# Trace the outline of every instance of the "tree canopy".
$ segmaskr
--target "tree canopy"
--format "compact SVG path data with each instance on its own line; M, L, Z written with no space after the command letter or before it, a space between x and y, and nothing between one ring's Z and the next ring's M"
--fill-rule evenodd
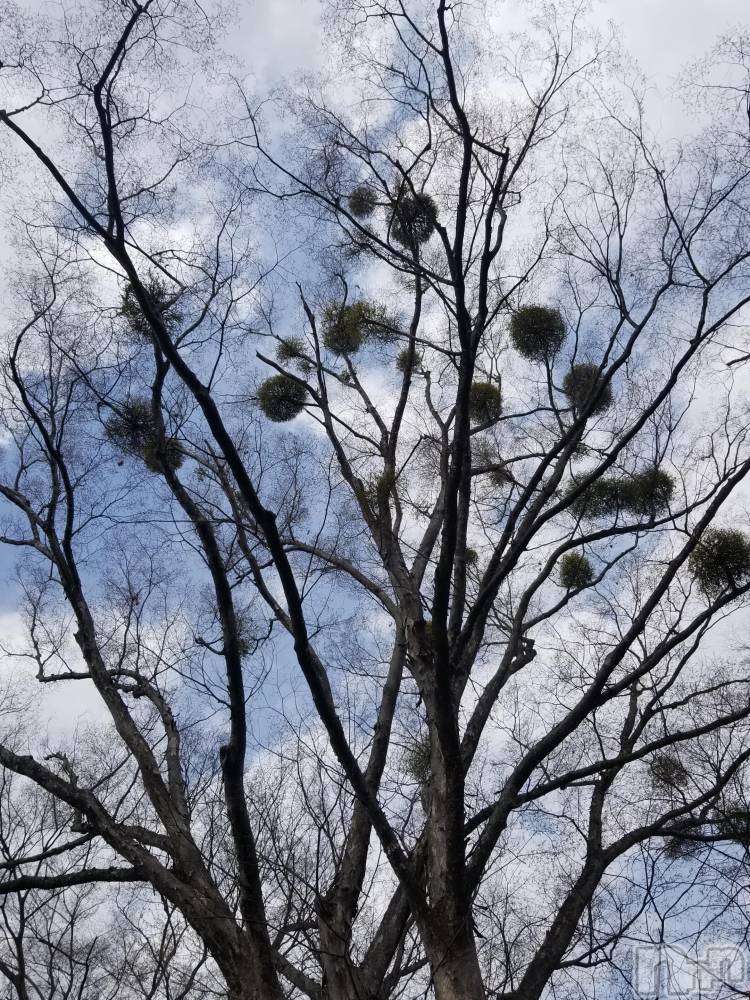
M610 36L597 32L580 4L531 7L523 33L509 32L491 3L335 0L326 3L325 69L267 93L221 47L232 13L191 0L68 0L39 18L7 4L0 54L2 157L18 205L7 209L0 457L1 541L13 619L4 642L0 736L0 970L7 996L352 1000L537 1000L545 995L619 995L632 984L631 944L675 935L697 949L718 920L741 942L745 931L750 693L743 629L750 585L748 396L744 390L750 293L750 44L738 31L679 83L696 120L689 143L660 142L648 123L642 89Z

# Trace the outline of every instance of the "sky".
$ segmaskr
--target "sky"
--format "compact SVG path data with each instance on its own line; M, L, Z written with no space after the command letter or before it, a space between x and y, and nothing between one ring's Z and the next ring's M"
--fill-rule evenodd
M626 48L638 59L646 73L667 85L683 63L701 54L717 36L742 23L747 27L750 21L747 0L605 0L598 7L603 20L610 19L622 26L622 39Z
M721 35L741 26L750 31L750 13L747 0L592 0L591 19L604 28L611 23L615 25L623 50L634 58L649 81L649 120L656 130L663 121L665 131L678 136L690 128L690 119L678 104L674 86L682 67L706 54ZM290 75L314 71L325 66L325 47L318 0L237 0L237 23L225 41L255 78L260 88L277 84ZM532 0L486 0L489 10L501 19L507 11L509 25L517 20L518 10L531 5ZM10 633L16 623L12 616L16 595L13 588L4 588L0 595L0 614L5 613L1 631ZM0 577L8 579L16 555L0 546ZM30 10L59 7L59 0L20 0L20 7ZM2 299L2 277L0 273L0 303Z
M592 0L591 18L603 28L612 23L616 25L623 49L635 59L651 84L649 95L649 120L655 128L664 123L664 130L676 135L683 134L691 125L673 92L675 82L682 67L706 53L721 35L741 25L750 31L750 13L747 0ZM260 87L277 84L289 75L313 71L325 65L325 50L319 0L237 0L237 22L226 41L255 78ZM531 5L531 0L486 0L489 9L501 17L507 12L509 25L519 9ZM60 0L19 0L19 5L27 10L57 8ZM0 575L7 578L15 554L0 550ZM15 595L10 588L0 598L0 610L10 611ZM2 278L0 274L0 301L2 297Z
M610 21L617 25L624 50L633 56L652 85L649 99L652 125L663 122L666 129L678 133L690 124L670 95L682 66L705 54L720 36L743 23L750 28L749 0L601 0L594 5L593 18L604 27ZM260 81L273 85L289 74L314 70L323 64L324 49L317 0L237 0L241 11L231 45ZM95 699L80 704L81 687L77 686L68 696L76 699L77 717L85 710L95 717L98 705ZM11 615L0 619L0 629L7 637L17 623ZM486 0L501 11L512 0ZM30 8L42 5L31 0L22 0L22 5ZM7 565L0 562L0 576ZM60 694L55 705L60 713Z
M750 12L748 0L585 0L590 6L589 20L605 31L612 24L624 53L635 61L647 80L646 113L650 129L663 140L677 140L696 131L689 108L680 102L676 84L681 70L708 53L720 37L739 28L750 32ZM231 33L229 44L259 88L276 85L291 75L308 73L326 67L320 0L236 0L238 9L237 30ZM489 13L507 17L509 28L525 21L528 8L540 6L545 0L478 0L485 3ZM551 7L568 5L575 0L546 0Z
M637 57L648 74L666 80L677 70L683 61L700 54L715 36L738 24L750 22L747 0L592 0L594 17L602 24L613 21L622 27L622 38L629 51ZM239 51L243 51L266 76L278 76L300 68L313 68L319 56L319 0L236 0L239 13L238 29L232 33ZM18 0L20 7L28 11L58 6L56 0ZM487 4L502 9L512 0L484 0Z
M612 21L619 27L624 48L637 59L646 74L660 90L667 91L683 64L702 55L718 36L738 25L750 26L747 0L594 0L592 17L603 26ZM318 0L238 0L241 11L239 29L236 33L236 48L258 74L268 79L277 79L290 72L314 69L319 63L322 51ZM516 0L486 0L488 6L500 9L516 4Z

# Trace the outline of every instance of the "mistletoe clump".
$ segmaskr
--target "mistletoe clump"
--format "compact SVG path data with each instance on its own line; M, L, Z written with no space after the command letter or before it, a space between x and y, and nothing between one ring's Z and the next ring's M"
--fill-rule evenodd
M569 552L564 555L560 561L560 585L567 590L576 590L584 588L590 585L594 578L593 568L588 558L580 552Z
M167 437L161 442L156 436L145 442L141 455L142 460L149 470L155 473L162 473L164 465L172 471L177 471L182 465L184 461L184 455L178 440L173 437Z
M277 361L286 364L306 359L305 351L306 347L305 342L300 338L296 337L289 337L280 339L276 352Z
M183 322L183 314L174 301L174 296L170 296L165 281L157 276L148 279L144 284L145 290L150 301L155 310L160 316L169 333ZM125 320L131 332L138 338L147 340L152 338L152 328L138 301L132 284L128 284L122 295L119 313Z
M490 382L473 382L470 389L469 402L469 410L472 421L479 424L488 423L499 418L502 412L502 394L499 387Z
M495 487L504 488L515 483L515 480L507 463L500 459L489 472L489 480Z
M746 848L750 848L750 812L740 804L725 809L716 819L716 825L719 835L724 838L741 844Z
M339 355L351 355L358 351L373 331L373 326L381 317L380 311L369 302L360 301L341 306L335 305L328 306L324 311L323 336L324 345L333 353Z
M376 511L388 506L390 502L391 493L394 489L396 484L396 478L395 473L391 470L386 470L365 483L364 486L364 498L372 509Z
M665 471L656 467L652 467L632 476L622 484L622 501L625 508L635 514L642 516L655 516L669 507L675 488L675 483L673 477Z
M165 465L175 471L183 464L184 455L176 438L172 437L161 438L155 421L151 402L146 397L134 397L120 406L110 417L105 424L106 435L113 445L126 454L141 459L150 471L160 473Z
M594 416L606 411L613 403L613 394L610 384L602 381L600 370L594 363L581 363L571 367L563 382L563 390L574 410L582 410L596 392L600 392L599 397L591 412Z
M645 516L654 517L668 507L674 492L675 486L673 476L655 466L641 472L628 476L612 476L596 480L578 497L571 503L570 509L578 517L596 518L614 515L620 512L629 513L641 517Z
M396 357L395 363L398 370L402 372L405 372L409 366L409 362L411 354L409 348L403 348ZM421 352L415 351L413 356L412 367L416 368L421 365L423 358Z
M314 370L314 363L307 351L307 346L304 340L298 337L288 337L280 339L276 352L276 358L282 365L293 365L304 374L308 374Z
M716 528L709 528L704 533L690 557L689 566L701 590L708 596L715 596L726 590L734 589L746 581L750 575L750 541L742 531L736 529Z
M140 456L145 442L150 438L154 436L155 428L152 405L146 397L134 397L119 406L108 419L105 425L106 435L115 447L127 454Z
M673 823L671 827L674 832L665 839L664 849L667 856L676 859L693 853L701 847L700 841L690 839L689 835L696 833L696 823L690 819L684 819Z
M406 247L413 248L427 242L434 232L438 217L438 210L435 201L425 193L418 193L413 195L404 194L399 197L394 208L390 230L392 238Z
M659 784L671 788L682 788L689 780L689 772L678 756L672 752L663 752L654 755L649 763L649 767L652 777Z
M280 374L266 379L258 388L257 401L262 411L269 420L280 423L292 420L303 410L306 401L307 391L305 385L286 375Z
M623 508L623 496L626 491L625 480L620 477L601 478L592 483L578 496L570 504L570 510L577 518L597 518L615 514ZM568 492L572 493L576 488L575 483Z
M370 216L377 206L377 201L375 193L368 185L361 184L354 189L349 196L348 201L349 210L354 217L358 218L366 218Z
M562 345L566 336L566 328L559 310L537 305L531 305L518 310L512 317L510 331L511 339L516 350L525 358L535 361L545 361L555 355Z
M405 765L407 773L420 785L426 784L430 778L431 770L431 751L429 735L425 734L424 736L416 738L412 744L408 747L405 756Z

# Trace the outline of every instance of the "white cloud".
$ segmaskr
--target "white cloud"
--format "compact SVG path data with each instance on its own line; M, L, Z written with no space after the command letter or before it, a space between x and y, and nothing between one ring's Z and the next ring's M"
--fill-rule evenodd
M247 0L241 6L236 30L229 40L232 51L241 59L258 80L270 85L278 84L285 75L317 70L322 60L322 36L320 18L321 7L317 0Z

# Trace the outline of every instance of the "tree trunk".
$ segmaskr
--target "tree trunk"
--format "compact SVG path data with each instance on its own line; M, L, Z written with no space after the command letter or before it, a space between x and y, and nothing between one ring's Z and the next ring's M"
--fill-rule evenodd
M228 992L228 1000L283 1000L283 995L277 975L273 967L268 967L263 963L249 961L247 954L235 954L215 957L227 984Z
M475 942L470 927L466 926L451 936L442 934L439 943L433 943L429 950L429 955L436 1000L485 1000L486 996L478 959Z
M558 911L545 937L543 944L530 963L519 985L517 993L526 1000L539 1000L569 946L581 918L592 898L607 865L600 853L594 861L589 860Z
M281 993L277 982L265 985L257 981L257 977L253 977L254 981L242 983L237 982L229 989L228 996L228 1000L283 1000L283 994Z
M351 966L347 953L346 943L333 933L323 934L321 930L321 960L324 971L324 981L325 985L324 994L325 1000L356 1000L360 993L354 980L354 971Z

